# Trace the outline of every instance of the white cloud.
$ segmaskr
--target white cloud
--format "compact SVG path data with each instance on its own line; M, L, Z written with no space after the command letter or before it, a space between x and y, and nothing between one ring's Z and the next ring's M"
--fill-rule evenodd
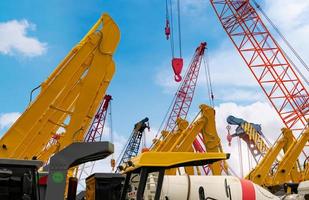
M240 89L242 88L223 89L218 90L217 94L215 94L216 99L221 100L222 100L225 102L232 102L230 101L237 102L251 102L262 101L266 100L266 98L262 91L258 88L257 92L255 87L254 89L252 86L252 88Z
M149 132L146 128L145 134L146 138L146 147L148 148L152 145L153 141L154 138L155 140L157 133L159 137L160 135L160 133L158 133L158 129L155 127L151 127Z
M159 67L161 70L157 72L157 73L155 76L155 83L163 88L163 92L166 93L174 93L176 90L179 84L174 80L174 75L173 71L171 67L169 68L163 67ZM161 65L164 66L170 66L170 65L166 63L165 65L165 63Z
M216 122L219 133L226 132L226 128L227 124L226 119L230 114L236 117L242 118L246 121L262 125L262 130L264 133L264 135L272 141L278 137L280 133L280 129L284 126L281 120L274 109L267 103L263 102L256 102L248 105L242 106L235 103L225 103L221 104L217 107L215 107L216 113Z
M190 15L199 16L203 14L204 13L207 6L207 2L204 1L206 0L182 0L181 2L180 0L182 11L185 15Z
M289 30L291 29L298 28L304 25L308 25L309 9L309 1L297 0L292 1L288 0L271 0L273 1L269 1L265 4L266 8L266 11L269 15L272 20L282 28Z
M35 25L26 20L13 20L9 21L0 23L0 53L7 55L22 54L23 56L32 57L41 55L46 52L47 44L40 42L37 38L28 36L29 30L35 30Z
M8 113L0 114L0 130L7 128L8 128L19 118L20 114L21 113L15 112L11 112L13 113Z
M308 63L309 59L309 42L308 38L309 32L309 20L308 22L309 14L309 1L295 0L296 1L282 0L274 0L272 1L268 1L265 5L265 11L270 18L275 24L287 39L289 42L302 58ZM277 35L275 31L271 27L268 23L267 26L276 37L279 43L291 58L299 70L303 73L304 77L309 77L309 73L300 63L293 54L282 41Z
M245 87L252 86L250 87L258 86L253 76L237 51L232 45L230 41L224 41L219 48L214 51L210 48L208 57L211 71L211 75L214 85L223 85L236 87L243 86L247 86Z

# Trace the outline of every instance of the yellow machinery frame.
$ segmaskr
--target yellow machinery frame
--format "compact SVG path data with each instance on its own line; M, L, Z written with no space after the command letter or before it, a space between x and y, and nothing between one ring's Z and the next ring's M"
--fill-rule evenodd
M112 58L120 39L120 32L118 27L111 17L104 13L97 22L80 42L75 46L47 79L41 85L41 90L35 101L31 103L25 111L0 140L0 157L5 158L28 159L37 158L46 162L52 154L60 150L75 141L82 141L84 136L97 109L115 72L115 64Z

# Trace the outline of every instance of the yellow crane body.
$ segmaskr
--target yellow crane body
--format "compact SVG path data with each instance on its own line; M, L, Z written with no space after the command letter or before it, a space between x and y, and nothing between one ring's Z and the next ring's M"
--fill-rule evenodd
M251 123L246 122L241 125L245 133L244 137L243 135L245 141L247 142L249 149L254 156L256 151L256 154L262 154L262 155L268 152L269 148L265 142L264 141L262 137L253 126Z
M207 161L211 163L222 160L225 160L229 158L229 154L223 153L197 153L199 154L192 152L154 152L148 151L150 152L145 152L138 155L138 156L134 157L129 161L130 165L122 171L122 173L126 173L137 170L138 169L142 167L156 167L173 168L183 166L190 166L195 164L193 163L198 163L201 161Z
M190 124L186 120L179 118L177 120L177 128L175 131L171 132L162 131L161 135L162 135L161 139L154 140L153 146L151 150L153 152L195 152L192 145L197 135L201 133L203 137L203 142L206 148L206 152L211 153L221 153L223 152L220 139L218 135L216 130L215 117L215 110L211 107L207 105L203 104L199 106L200 110L199 117ZM222 162L223 164L224 171L227 171L227 165L225 161L215 162L210 165L211 170L214 175L220 175L222 172ZM185 170L187 174L194 174L194 171L192 167L186 167ZM177 170L172 169L166 174L175 174ZM199 173L199 170L196 171Z
M107 14L103 14L93 27L85 36L69 53L53 72L41 85L41 90L39 94L33 102L32 102L20 117L4 135L0 141L0 157L6 158L29 159L36 157L46 162L52 154L73 142L82 140L98 107L115 72L115 65L112 57L120 39L120 31L113 19Z
M200 108L205 112L204 116L205 114L207 116L206 121L206 125L202 127L201 131L202 137L203 135L203 140L206 150L206 152L223 152L221 141L220 137L219 137L216 129L215 114L215 110L211 107L204 105ZM210 169L211 169L213 175L221 175L224 171L227 175L228 173L228 166L226 162L227 161L222 161L218 162L215 162L210 165Z
M298 183L298 182L302 181L303 178L301 172L294 174L290 172L294 169L295 169L295 164L299 156L303 150L309 138L309 128L307 128L302 134L301 136L293 146L291 146L285 154L283 158L280 162L278 166L278 168L274 176L273 180L272 185L278 185L286 183L290 181ZM291 179L290 177L291 174Z
M293 143L293 139L295 140L291 132L286 129L282 129L282 137L276 142L274 146L269 149L262 159L258 164L245 178L252 181L257 184L262 185L269 185L272 177L271 178L270 171L279 154L284 147L289 146Z
M246 177L246 179L250 180L259 185L269 187L286 183L291 181L297 183L302 180L302 174L298 166L298 161L297 163L298 156L302 150L304 146L303 147L304 139L309 135L304 134L302 138L297 141L293 135L292 131L287 128L282 128L282 135L280 139L276 142L274 146L269 149L262 159L258 164ZM283 159L279 160L279 155L282 150L284 153ZM278 165L277 169L274 165ZM297 149L296 151L292 149ZM279 174L281 175L279 178ZM274 163L277 162L277 164Z

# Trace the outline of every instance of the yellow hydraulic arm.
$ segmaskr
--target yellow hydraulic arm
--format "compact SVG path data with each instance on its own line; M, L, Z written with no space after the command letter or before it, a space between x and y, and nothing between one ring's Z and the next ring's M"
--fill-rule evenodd
M204 141L203 140L207 152L213 152L218 153L223 152L222 149L220 139L217 133L215 125L215 111L213 108L203 104L204 105L200 105L200 115L191 125L185 120L178 118L177 121L178 130L170 133L166 132L162 132L162 139L153 141L155 142L151 151L160 152L192 152L193 150L192 144L198 134L202 133ZM216 162L218 163L213 163L210 167L214 175L218 175L222 173L222 169L221 162Z
M219 137L216 129L215 114L215 110L211 107L206 106L208 107L204 107L205 111L203 112L207 112L206 124L208 125L204 126L203 127L201 131L203 138L203 142L205 146L206 150L206 152L223 152L221 141L220 137ZM213 175L222 175L223 173L222 174L223 170L227 175L228 173L228 166L226 161L222 161L218 162L215 162L209 166L211 170Z
M308 141L309 137L309 128L307 128L302 134L301 136L294 145L290 147L280 162L278 166L278 168L274 176L272 183L272 185L278 185L286 183L290 181L290 179L294 182L298 182L302 181L302 176L300 173L293 176L294 175L290 172L295 168L295 164L298 158L305 146ZM290 176L289 176L291 173L291 179Z
M81 41L70 52L58 66L52 74L41 85L41 89L40 93L37 97L0 140L0 157L8 158L31 159L37 157L43 161L47 161L50 156L58 150L62 149L74 141L81 141L90 124L90 122L95 113L98 106L103 97L115 71L115 65L112 56L118 44L120 37L120 31L115 23L109 15L103 14L101 17Z
M262 159L258 164L245 178L252 181L257 184L262 185L270 185L271 180L272 178L270 174L271 173L270 171L274 163L277 159L279 154L282 150L285 152L296 142L294 137L292 131L286 128L282 128L282 137L276 142L274 146L269 149Z
M199 118L196 120L189 126L189 124L187 121L180 118L177 119L177 125L178 129L174 132L169 133L163 132L162 135L162 140L158 140L151 150L151 151L166 152L187 152L191 150L193 142L198 133L200 133L203 127L205 126L209 127L207 122L211 120L209 119L208 121L208 109L213 109L206 105L201 105L200 108L201 110Z

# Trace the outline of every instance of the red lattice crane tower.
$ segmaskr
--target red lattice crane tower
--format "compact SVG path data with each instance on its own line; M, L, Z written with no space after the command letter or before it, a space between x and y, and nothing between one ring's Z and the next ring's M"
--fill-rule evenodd
M88 132L87 133L84 139L85 142L88 142L101 141L102 136L108 110L109 105L112 98L110 95L105 95L101 104L96 114Z
M206 42L202 42L196 50L185 77L182 81L180 86L176 94L175 99L172 105L173 105L168 118L165 125L164 130L169 132L173 131L176 126L176 121L178 117L185 119L187 115L193 99L196 86L203 57L206 47ZM203 146L200 141L204 141L200 133L198 136L199 140L195 139L193 143L194 149L198 152L205 152L204 144ZM209 168L206 166L204 166L203 169L206 175L209 173Z
M293 130L302 130L307 124L306 120L309 116L309 97L308 92L292 65L291 61L287 57L267 28L256 11L249 2L249 0L210 0L211 3L223 27L252 73L273 106L286 126Z
M101 141L106 119L108 113L108 109L110 105L110 100L111 102L112 98L110 95L105 95L97 112L87 133L84 138L84 142L92 142ZM91 163L86 163L79 166L78 169L77 175L79 180L79 183L82 188L85 188L84 182L87 177L92 174L93 169L95 164L95 162L89 162Z
M182 117L180 118L185 119L188 113L194 94L197 82L201 64L202 60L206 47L206 43L204 42L200 44L200 45L196 50L187 72L176 94L170 114L165 124L164 130L168 131L172 131L175 127L177 118Z

